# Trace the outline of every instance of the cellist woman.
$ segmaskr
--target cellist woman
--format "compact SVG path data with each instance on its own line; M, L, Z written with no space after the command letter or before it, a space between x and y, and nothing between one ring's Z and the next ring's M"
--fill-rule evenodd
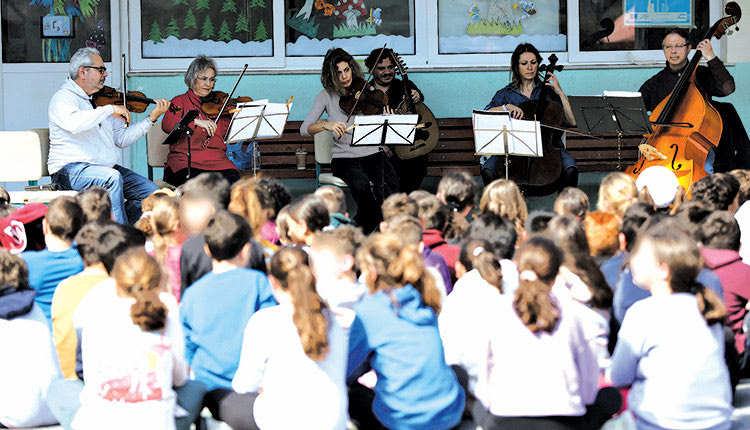
M525 101L538 99L542 88L542 80L539 76L539 66L542 61L542 57L537 49L532 45L525 42L517 46L511 57L511 83L496 92L490 103L486 106L485 110L501 111L506 110L515 118L523 118L523 111L519 106ZM561 87L558 79L553 73L547 85L554 91L547 92L547 100L558 104L563 107L565 122L572 126L576 124L572 109L567 97ZM577 186L578 178L578 169L575 160L567 153L561 140L557 139L553 144L557 148L561 148L560 155L562 160L563 174L563 186ZM503 167L498 165L501 156L491 156L482 166L481 172L482 178L485 184L499 178Z

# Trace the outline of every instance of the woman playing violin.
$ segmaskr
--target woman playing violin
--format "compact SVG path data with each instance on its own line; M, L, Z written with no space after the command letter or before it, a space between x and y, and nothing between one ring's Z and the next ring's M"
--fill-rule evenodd
M215 122L207 117L201 109L203 102L213 91L216 79L217 68L214 60L202 55L194 59L189 66L185 75L185 82L189 89L186 93L175 97L171 101L173 105L183 108L177 113L167 112L164 117L161 128L168 133L178 124L184 114L190 110L199 110L199 115L189 126L195 133L190 137L191 159L191 173L192 177L204 172L216 172L221 174L232 183L236 182L239 178L239 171L231 160L227 156L227 147L224 140L230 121L230 116L223 116ZM188 140L187 135L182 135L176 143L170 146L164 173L164 180L173 185L178 186L186 181L188 162L187 156Z
M525 42L517 46L511 57L511 83L496 93L489 104L485 108L485 110L509 111L513 118L522 118L524 114L519 105L528 100L535 100L539 98L543 83L539 75L539 66L542 61L542 57L537 49L532 45ZM547 91L547 100L557 103L563 107L565 121L570 125L575 125L575 121L570 103L561 88L558 79L553 73L547 84L553 91ZM557 139L553 144L557 148L561 149L560 153L563 167L563 186L577 186L578 170L575 160L567 153L561 140ZM500 156L491 156L482 166L481 173L483 180L486 184L499 177L499 172L503 171L503 166L498 166Z
M304 137L322 132L333 133L334 145L332 149L332 173L347 183L357 204L356 222L368 233L374 230L382 219L382 215L380 207L384 199L393 193L398 192L397 176L391 163L376 146L351 146L352 138L352 131L346 128L353 123L353 117L346 123L349 112L345 112L340 106L340 98L349 96L362 89L352 84L356 80L363 82L363 74L358 64L350 54L339 47L328 51L324 60L321 73L321 81L324 88L318 95L300 130ZM318 122L325 111L328 115L327 121ZM386 106L385 113L391 112Z

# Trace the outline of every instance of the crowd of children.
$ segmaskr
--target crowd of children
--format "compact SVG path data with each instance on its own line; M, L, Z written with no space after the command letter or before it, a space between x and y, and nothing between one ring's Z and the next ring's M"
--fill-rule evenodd
M559 192L552 211L528 211L524 197L514 182L498 179L478 193L473 178L467 173L446 174L434 195L424 190L390 195L382 205L383 219L373 233L354 226L341 189L327 186L294 200L281 183L272 179L244 179L231 186L222 176L205 172L175 190L159 190L143 201L143 215L134 227L113 222L108 194L96 186L73 197L57 197L47 206L10 207L7 193L0 188L0 237L0 342L7 347L0 357L0 428L22 428L59 423L64 429L201 429L207 413L235 429L455 429L464 424L488 429L595 429L625 413L638 429L730 429L734 388L739 378L750 373L750 268L746 244L750 242L750 171L711 174L694 184L689 194L678 187L672 173L652 167L636 181L621 173L608 174L600 184L595 212L585 192L571 187Z

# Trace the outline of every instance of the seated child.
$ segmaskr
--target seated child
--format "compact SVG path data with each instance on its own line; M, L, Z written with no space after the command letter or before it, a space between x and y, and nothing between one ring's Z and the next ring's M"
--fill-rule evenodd
M35 300L51 324L51 304L55 290L61 281L83 270L83 265L80 255L73 245L74 238L83 225L84 219L83 211L74 197L64 196L53 199L50 203L43 224L46 249L39 251L27 251L21 254L29 269L29 282L31 286L37 293Z
M600 211L595 211L590 213L582 222L590 250L590 254L595 260L599 264L614 256L619 250L619 242L618 238L619 228L619 222L616 216L612 213Z
M104 222L112 220L112 207L110 198L108 192L105 188L98 186L93 186L80 192L76 196L77 200L83 211L85 219L84 224L95 221Z
M295 245L308 249L315 235L329 225L330 219L329 213L323 201L317 195L312 194L299 199L291 204L288 209L288 215L287 219L289 236Z
M291 203L292 199L291 195L287 188L276 179L267 177L263 177L257 180L258 185L266 191L264 194L268 196L271 200L262 202L262 206L267 209L267 214L268 220L261 230L261 237L266 240L275 245L281 245L276 228L276 220L281 209Z
M489 242L490 248L499 259L502 272L502 293L511 296L513 295L518 286L518 272L514 262L512 260L515 250L515 246L517 242L517 234L513 224L509 220L494 213L490 212L478 216L470 225L466 236L466 240L483 240Z
M460 250L458 246L447 243L443 235L453 218L447 207L440 202L435 196L423 190L418 190L411 193L410 197L414 199L418 205L419 217L423 225L423 241L427 247L443 256L447 264L451 277L451 283L446 285L448 294L452 291L452 285L456 282L455 266Z
M337 187L329 185L318 187L314 193L317 196L323 200L329 212L330 220L329 228L335 228L344 225L349 225L353 223L353 221L349 216L346 206L346 200L343 190Z
M613 172L604 177L599 187L597 202L597 209L603 212L612 213L621 223L626 210L637 201L638 191L633 178L621 172Z
M587 195L580 189L572 187L566 187L559 193L554 205L554 210L557 215L573 215L579 222L583 222L587 215L589 210L589 200Z
M38 305L34 303L34 292L28 284L28 273L26 265L20 257L11 254L4 249L0 249L0 344L5 346L0 358L0 427L16 428L46 426L57 422L45 403L50 382L59 376L59 369L51 341L48 322Z
M268 265L273 254L280 248L273 243L263 238L262 231L268 220L268 214L271 209L265 206L271 199L267 190L259 185L258 181L251 179L240 179L232 188L228 210L244 217L250 225L253 235L253 239L262 246L264 262Z
M475 185L471 175L465 171L460 171L456 172L451 172L441 178L435 196L448 208L452 215L453 221L448 223L449 227L445 231L445 237L451 244L459 241L468 227L468 223L465 218L471 213L475 205L476 197Z

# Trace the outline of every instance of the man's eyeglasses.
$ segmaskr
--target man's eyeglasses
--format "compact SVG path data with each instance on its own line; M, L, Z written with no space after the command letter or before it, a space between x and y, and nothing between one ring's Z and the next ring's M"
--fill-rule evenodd
M97 70L102 74L106 73L107 71L106 67L102 66L82 66L85 68L93 69Z
M216 78L214 77L209 78L207 77L198 77L197 80L203 83L208 82L214 83L216 82Z
M686 44L681 44L677 45L667 45L663 46L663 49L667 51L669 51L673 49L681 49L687 47L685 46L689 46Z

